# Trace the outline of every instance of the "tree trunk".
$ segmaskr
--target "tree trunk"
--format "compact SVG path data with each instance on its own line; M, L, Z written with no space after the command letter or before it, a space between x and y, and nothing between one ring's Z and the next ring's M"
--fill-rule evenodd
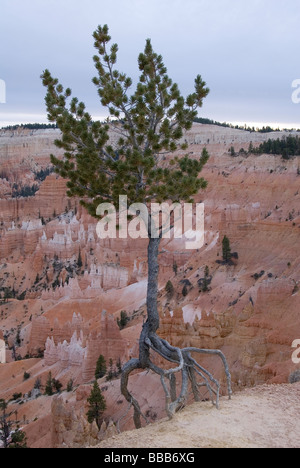
M160 241L161 239L150 238L148 246L148 277L147 300L147 310L149 330L149 334L155 334L159 327L159 314L157 308L158 284L158 278L159 270L158 257Z
M134 421L136 428L142 427L141 420L142 416L147 423L147 419L143 414L136 398L129 392L128 387L129 377L131 373L140 369L149 369L160 376L166 399L166 411L170 419L172 418L175 413L185 406L187 400L189 381L196 401L200 401L200 394L198 388L205 385L211 397L212 403L218 407L220 386L211 374L198 364L196 360L192 358L191 353L215 355L221 358L224 365L226 375L229 398L231 397L231 379L226 359L222 352L218 350L203 350L196 348L189 348L181 349L170 345L167 341L160 338L156 333L159 328L160 320L157 306L158 292L158 282L159 266L158 259L161 237L155 238L150 235L151 226L149 232L148 257L148 276L147 299L147 320L143 326L139 341L139 358L130 360L122 369L121 386L121 391L124 397L134 409ZM173 363L175 367L167 370L159 367L152 362L150 353L151 349L161 357L170 363ZM177 398L176 379L175 374L181 371L181 390ZM200 375L202 383L196 381ZM216 401L213 400L215 395Z

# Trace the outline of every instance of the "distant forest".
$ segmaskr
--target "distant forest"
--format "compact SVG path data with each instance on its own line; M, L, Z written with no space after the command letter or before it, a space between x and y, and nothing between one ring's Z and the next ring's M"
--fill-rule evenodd
M283 159L287 160L294 156L300 156L300 137L294 136L289 135L289 136L282 139L272 140L270 139L263 143L257 148L253 148L253 146L248 150L254 154L269 154L282 155Z
M19 128L32 130L45 129L53 129L58 128L56 124L46 124L34 123L32 124L23 124L4 127L1 128L1 130L9 130L14 131L19 129Z
M252 127L246 126L240 126L231 124L224 122L222 123L211 119L198 117L194 119L194 122L209 125L214 125L229 128L241 130L248 131L252 133L256 132L261 133L267 133L283 131L279 129L280 128L275 129L268 126L260 128L260 129ZM0 128L2 130L7 130L14 131L20 128L32 130L47 129L55 129L59 127L55 124L46 124L35 123L31 124L23 124L4 127ZM300 128L296 131L300 132ZM291 129L285 129L287 131Z

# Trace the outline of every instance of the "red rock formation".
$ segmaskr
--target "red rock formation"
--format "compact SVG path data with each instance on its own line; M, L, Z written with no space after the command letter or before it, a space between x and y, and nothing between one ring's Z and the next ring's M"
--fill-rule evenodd
M297 250L300 223L298 157L284 162L279 155L239 155L233 159L227 152L233 143L236 151L243 147L246 151L251 140L255 145L267 138L278 138L284 134L278 133L265 135L211 126L196 125L185 137L196 159L206 145L211 156L203 174L209 182L207 190L195 198L205 203L205 245L198 251L182 251L181 241L164 240L161 245L159 282L160 286L161 335L176 345L221 348L228 357L235 387L267 382L286 382L289 374L297 368L291 359L293 341L300 338L299 297L300 260ZM64 381L74 375L79 383L93 378L96 361L101 354L116 361L120 356L123 362L137 351L137 342L142 323L146 293L146 241L107 239L100 242L96 235L96 223L74 200L70 202L65 195L65 182L52 174L42 184L34 197L11 199L10 186L15 182L34 181L34 171L48 166L50 152L60 155L52 144L59 132L51 131L0 132L1 169L7 171L9 180L0 179L0 293L7 287L19 297L0 304L0 327L9 337L10 346L14 345L20 327L21 346L15 350L22 356L44 350L48 338L46 360ZM221 264L223 235L229 236L233 253L238 252L238 258L232 266ZM115 321L122 309L134 317L126 329L120 332ZM212 278L209 292L200 292L199 280L203 277L206 264ZM8 388L1 382L3 394L9 395L13 383L7 374L2 374ZM166 298L165 285L170 278L175 289L173 298ZM204 359L203 364L220 374L222 368L210 359ZM183 280L190 283L187 297L182 296ZM117 403L110 402L111 412L117 411ZM82 269L77 266L79 251L82 258ZM109 313L101 319L101 312L104 308ZM176 276L173 267L176 262L178 272ZM20 372L20 389L23 384Z

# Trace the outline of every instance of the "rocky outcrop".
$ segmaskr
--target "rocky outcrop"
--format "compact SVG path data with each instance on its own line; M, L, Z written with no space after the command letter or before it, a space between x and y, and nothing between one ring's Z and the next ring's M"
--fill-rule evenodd
M0 364L5 364L6 362L6 346L2 331L0 329Z
M71 322L67 322L62 328L56 320L53 329L53 334L49 333L50 325L46 326L47 319L42 318L37 320L33 325L33 331L41 328L40 325L43 325L44 333L48 334L45 343L45 348L44 357L46 366L51 366L58 364L59 371L76 367L81 371L74 374L79 375L76 382L88 382L94 379L97 360L102 354L108 364L111 359L115 366L118 361L124 362L128 359L127 343L122 337L118 326L115 319L104 310L101 315L101 319L98 326L94 324L93 331L90 332L88 327L84 323L81 316L74 314ZM40 343L45 339L40 339Z
M115 425L111 419L107 424L104 420L99 431L95 421L91 424L87 421L85 408L83 407L76 411L76 406L74 403L70 403L64 396L53 397L51 410L52 418L52 444L54 448L82 448L88 446L95 446L101 441L105 440L117 434L117 430Z
M205 145L211 156L202 174L209 182L206 191L197 195L195 201L205 203L205 246L195 251L183 250L183 242L163 239L160 250L159 305L161 320L160 334L174 345L221 348L228 358L235 388L267 382L286 382L290 373L298 368L291 360L291 345L299 336L299 294L300 260L296 247L299 242L299 157L284 162L280 156L268 155L256 156L237 152L243 147L246 151L251 141L255 145L269 138L281 138L286 133L262 134L210 126L195 125L185 136L192 156L198 158ZM75 200L68 200L65 194L65 182L53 174L38 182L39 188L34 197L11 199L11 188L14 183L35 184L35 172L49 165L49 153L60 154L53 144L58 131L37 131L0 132L0 152L4 169L0 176L0 292L11 291L16 295L0 306L0 326L7 336L10 347L15 345L18 356L41 355L39 351L47 351L40 365L45 374L51 370L65 385L72 374L79 385L93 379L97 358L102 354L115 362L121 357L122 362L137 353L139 335L145 315L147 265L145 240L97 239L95 222ZM154 393L160 385L149 382L150 394L145 397L145 375L133 376L134 384L143 398L143 407L147 408L160 398ZM108 407L111 414L123 414L118 385L107 390ZM222 262L222 240L225 234L229 237L232 250L239 255L230 266ZM121 333L115 321L124 309L132 319ZM222 379L221 368L214 360L206 358L200 362ZM209 269L211 280L208 291L203 292L201 287L206 265ZM167 297L165 287L169 279L174 285L174 296ZM8 387L2 391L9 397L12 382L5 373ZM17 391L22 391L24 369L21 371ZM227 151L233 144L237 154L233 159ZM185 283L188 287L187 297L182 294ZM154 413L161 417L163 410L155 409ZM164 164L169 164L167 155ZM16 346L17 338L22 342Z

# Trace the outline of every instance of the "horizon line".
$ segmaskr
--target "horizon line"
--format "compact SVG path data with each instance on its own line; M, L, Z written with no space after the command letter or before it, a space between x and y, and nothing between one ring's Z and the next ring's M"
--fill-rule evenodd
M248 121L236 120L229 121L221 119L212 119L209 117L198 117L201 118L208 119L218 123L226 124L243 128L248 128L261 129L264 127L269 127L273 129L278 129L283 130L287 129L291 130L296 129L300 129L300 123L290 122L291 123L268 121ZM10 126L20 126L30 124L51 124L48 120L46 114L8 114L5 119L6 120L0 118L0 129L4 129ZM93 120L105 121L108 116L103 116L95 115L92 116ZM9 115L12 115L10 120Z

